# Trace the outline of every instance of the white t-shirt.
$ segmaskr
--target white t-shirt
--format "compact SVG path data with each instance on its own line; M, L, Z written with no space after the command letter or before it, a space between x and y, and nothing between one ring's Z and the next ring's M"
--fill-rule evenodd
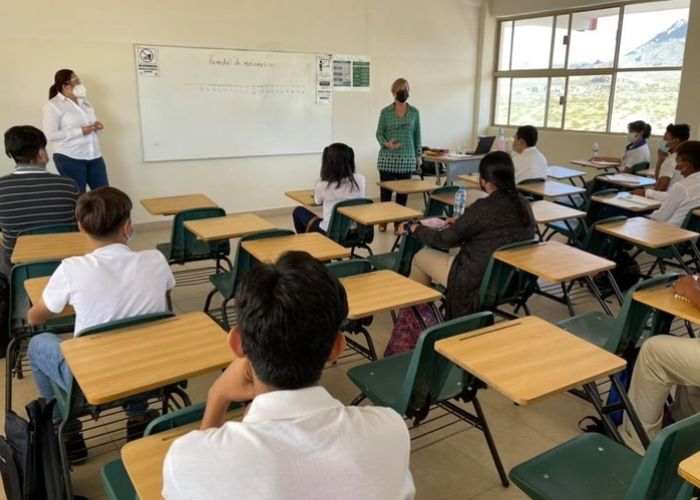
M59 93L43 106L43 130L48 140L53 146L53 152L61 154L75 159L86 160L96 159L102 156L99 144L98 133L94 131L87 135L83 135L82 126L94 123L96 119L94 107L82 98L77 98L79 104Z
M648 216L655 220L672 224L677 226L681 226L688 212L692 209L700 206L700 172L695 172L674 185L669 189L667 198L662 203L661 207Z
M393 409L369 406L347 406L332 397L323 387L316 386L299 390L270 392L256 396L242 422L227 422L220 428L192 432L174 441L165 458L163 474L163 495L167 500L180 499L304 499L363 500L412 499L416 493L409 467L410 439L404 420Z
M327 231L333 209L336 203L344 200L364 197L365 193L365 176L355 173L354 178L360 190L351 182L347 180L342 183L338 188L335 182L329 183L318 179L315 185L314 196L314 200L316 204L323 204L323 219L320 224L321 229Z
M111 244L83 256L73 257L63 260L51 277L42 295L43 302L51 312L57 313L63 310L67 304L72 305L76 313L75 330L76 334L88 328L107 322L139 315L167 311L166 292L175 285L175 279L165 257L157 250L134 252L127 246L122 244Z
M650 154L648 144L646 142L640 146L624 151L621 161L621 169L629 168L640 163L645 162L650 163Z
M540 178L545 179L547 176L547 169L548 163L546 158L535 146L524 149L521 153L513 152L512 157L515 169L515 180L516 184L528 179Z
M653 189L649 189L645 190L645 196L649 198L661 201L665 200L668 196L670 188L676 183L683 180L683 177L679 170L676 169L676 154L672 152L663 162L659 169L659 173L658 178L667 177L670 179L669 184L666 191L660 191Z

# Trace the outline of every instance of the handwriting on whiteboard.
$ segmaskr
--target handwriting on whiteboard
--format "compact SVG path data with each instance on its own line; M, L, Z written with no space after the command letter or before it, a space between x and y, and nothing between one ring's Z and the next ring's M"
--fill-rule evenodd
M233 66L256 67L260 68L267 67L275 67L276 65L270 62L251 59L242 60L237 57L235 58L209 55L208 63L211 65L222 66Z
M303 85L258 84L234 84L212 83L186 83L185 85L189 87L193 87L201 93L208 94L208 93L223 94L268 95L304 95L306 91Z

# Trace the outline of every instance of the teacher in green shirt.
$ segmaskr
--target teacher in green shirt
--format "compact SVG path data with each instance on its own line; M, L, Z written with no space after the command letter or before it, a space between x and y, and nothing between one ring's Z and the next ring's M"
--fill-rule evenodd
M376 137L380 145L377 165L381 181L409 179L421 164L421 145L420 118L418 109L407 103L409 95L409 85L407 79L399 78L391 85L391 91L394 97L394 102L381 110L376 133ZM382 202L390 201L392 192L382 188L380 194ZM406 206L407 195L397 194L396 203ZM386 231L386 224L380 224L379 231Z

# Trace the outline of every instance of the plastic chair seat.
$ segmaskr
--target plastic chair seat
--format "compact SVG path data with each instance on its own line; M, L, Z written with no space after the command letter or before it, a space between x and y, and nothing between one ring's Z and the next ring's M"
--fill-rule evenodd
M104 487L108 497L112 500L116 500L137 499L136 492L121 459L117 459L104 465L101 470L101 476Z
M368 256L366 259L370 262L375 269L380 270L388 269L389 270L394 270L398 264L397 260L399 259L399 252L392 252L388 253L380 254Z
M168 261L171 259L172 251L172 245L169 243L158 243L160 244L156 244L156 249L162 253Z
M595 311L583 314L558 322L557 325L567 331L604 349L610 334L614 328L615 318L609 316L602 312Z
M222 296L227 297L231 295L233 286L232 285L233 281L232 277L233 273L232 271L225 271L223 272L217 273L209 276L209 281L213 284L216 289Z
M569 238L576 239L582 236L586 232L583 228L579 219L571 219L567 221L569 226L563 221L559 221L548 223L547 222L546 227L552 230Z
M599 434L589 433L580 436L521 464L512 469L509 475L510 479L532 499L553 499L584 500L623 499L642 460L641 456L621 445Z

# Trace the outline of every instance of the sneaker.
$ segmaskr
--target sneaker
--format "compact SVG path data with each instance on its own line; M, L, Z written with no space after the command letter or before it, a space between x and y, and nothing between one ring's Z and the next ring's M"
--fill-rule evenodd
M81 432L64 435L64 440L66 447L68 459L71 465L78 465L84 463L88 457L87 447Z
M129 442L142 437L146 428L151 421L160 416L159 412L155 410L148 410L144 415L128 417L126 428L126 441Z

